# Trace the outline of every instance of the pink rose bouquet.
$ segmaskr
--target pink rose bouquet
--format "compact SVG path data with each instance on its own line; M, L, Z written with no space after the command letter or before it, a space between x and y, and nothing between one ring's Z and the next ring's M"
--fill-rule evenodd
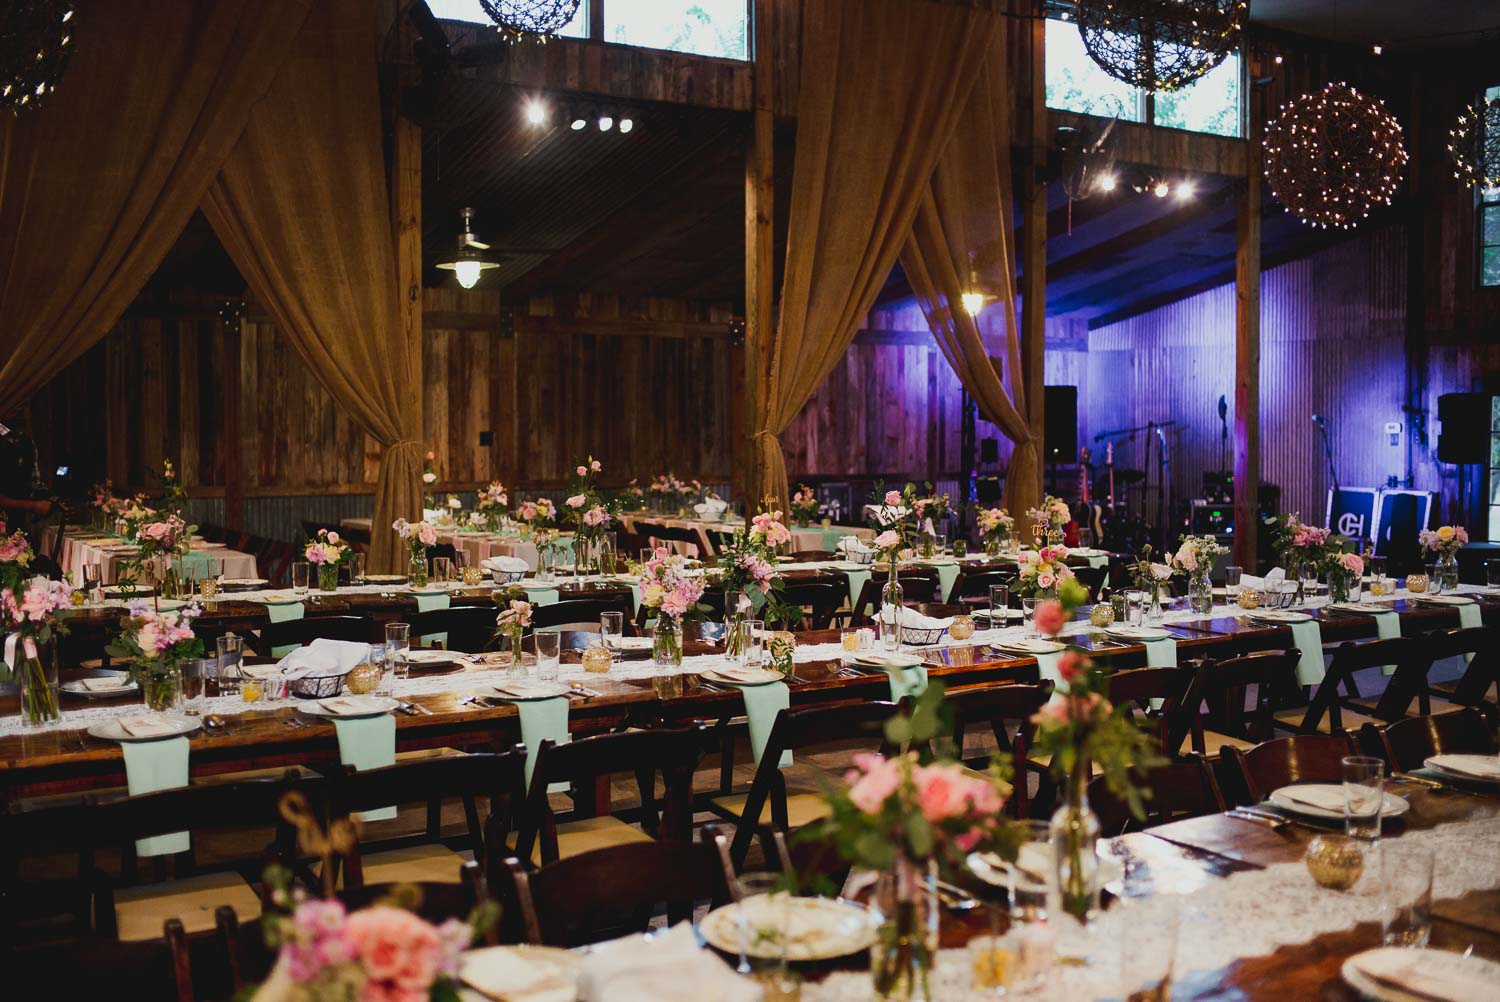
M155 710L165 710L175 704L179 684L178 673L182 662L203 656L203 643L192 631L192 622L202 610L195 603L179 610L157 611L143 598L129 603L120 635L104 649L111 657L129 664L132 676L145 693L147 706Z
M1054 590L1063 583L1074 579L1074 573L1065 563L1068 553L1067 547L1059 546L1044 546L1039 550L1026 551L1021 557L1017 580L1017 589L1021 595L1033 595Z
M800 524L807 524L815 520L818 516L821 504L814 489L804 484L799 486L790 501L790 507L793 518Z
M1445 559L1454 557L1458 550L1469 543L1469 536L1465 527L1461 525L1446 525L1434 530L1422 530L1419 534L1419 542L1422 547L1436 553Z

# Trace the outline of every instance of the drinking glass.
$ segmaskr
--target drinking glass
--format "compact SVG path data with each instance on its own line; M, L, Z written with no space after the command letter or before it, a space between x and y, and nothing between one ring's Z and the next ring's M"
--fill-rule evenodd
M936 552L941 554L946 550L947 544L947 537L946 533L935 533L936 548Z
M654 549L650 547L642 547L640 550L640 562L643 566L649 562L654 558Z
M184 703L184 712L190 716L201 716L206 695L207 680L215 675L217 667L217 660L209 658L191 659L184 664L182 672L182 684Z
M1301 574L1301 580L1304 587L1303 596L1304 602L1309 601L1314 597L1317 591L1317 585L1318 575L1315 567L1303 567Z
M989 590L991 617L991 623L994 628L1004 627L1008 621L1009 586L1005 584L991 586Z
M291 580L294 593L301 595L306 594L309 589L310 563L303 561L292 562L291 569Z
M841 627L840 635L841 650L845 656L858 653L862 646L864 631L857 627Z
M1110 602L1113 622L1120 625L1126 625L1130 623L1131 604L1128 592L1122 591L1116 591L1110 597Z
M1016 822L1021 839L1016 862L1010 865L1008 873L1008 889L1011 918L1029 922L1046 922L1048 915L1050 887L1056 882L1050 821L1038 819L1029 819Z
M751 619L746 621L747 636L744 661L745 667L761 667L767 636L766 624L764 620Z
M533 640L536 654L539 678L548 679L556 679L560 670L560 646L561 632L554 630L539 630L533 632Z
M1438 563L1434 562L1426 565L1428 580L1428 586L1427 590L1429 594L1437 595L1441 593L1443 589L1443 579L1440 567Z
M1500 590L1500 560L1494 560L1486 562L1486 579L1487 587L1493 590Z
M600 616L601 634L601 641L607 647L618 641L623 635L624 613L619 611L602 612Z
M781 985L787 974L786 956L788 915L791 896L781 885L781 875L776 873L752 872L735 878L739 901L737 907L740 938L740 954L737 972L769 985Z
M1136 626L1142 626L1148 603L1146 593L1140 590L1130 590L1125 593L1130 606L1129 617L1129 625Z
M438 582L447 582L453 579L453 559L448 557L434 557L433 562L433 579Z
M1091 529L1087 527L1081 527L1077 529L1078 548L1085 549L1090 549L1093 545L1093 533Z
M1367 563L1367 569L1373 578L1382 579L1386 577L1387 573L1387 557L1382 555L1375 555L1370 557Z
M1149 907L1149 920L1120 922L1104 951L1113 950L1115 963L1115 984L1119 986L1123 997L1139 1002L1167 1002L1171 997L1171 980L1175 958L1181 901L1178 895L1167 893L1152 896L1150 905L1136 904L1136 908L1145 913ZM1128 911L1132 905L1129 898L1116 903Z
M1241 589L1242 567L1231 565L1225 567L1225 590L1226 598L1231 605L1236 601Z
M551 546L543 545L538 547L538 553L537 580L542 583L550 583L554 581L555 567L555 552Z
M353 577L352 583L363 582L366 574L366 554L362 551L356 550L353 556L353 560L351 564L351 573Z
M406 679L409 674L408 654L410 645L410 625L403 622L391 622L386 625L385 631L387 663L394 679Z
M1346 834L1351 838L1367 844L1379 841L1381 833L1384 763L1382 759L1365 756L1346 756L1342 760Z
M1033 637L1037 636L1034 623L1034 615L1038 600L1031 597L1023 597L1022 602L1023 620L1027 637Z
M243 639L232 633L227 633L217 639L218 665L218 686L220 695L239 695L241 682L241 666L243 655Z
M1392 839L1383 843L1380 848L1381 909L1383 942L1388 946L1425 947L1430 939L1434 856L1430 847L1402 839Z
M382 644L372 644L369 656L369 663L382 666L381 674L376 684L372 694L390 696L392 691L391 681L392 675L386 662L386 646Z

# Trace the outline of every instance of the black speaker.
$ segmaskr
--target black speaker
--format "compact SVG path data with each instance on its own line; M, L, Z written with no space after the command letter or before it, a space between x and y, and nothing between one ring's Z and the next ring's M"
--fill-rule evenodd
M994 438L986 438L981 440L980 445L980 462L986 464L994 464L999 462L999 457L998 440Z
M1049 464L1062 463L1075 463L1078 459L1077 416L1077 386L1045 386L1044 391L1044 461Z
M1437 444L1437 457L1440 462L1456 464L1487 464L1489 459L1492 395L1480 393L1452 393L1438 396L1438 416L1442 425Z

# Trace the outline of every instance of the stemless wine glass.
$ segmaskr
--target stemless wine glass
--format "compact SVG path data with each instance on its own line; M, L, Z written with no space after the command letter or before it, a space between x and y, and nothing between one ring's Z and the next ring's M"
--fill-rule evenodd
M1431 847L1403 839L1395 839L1383 843L1380 849L1380 864L1383 943L1390 946L1425 947L1430 940L1434 855Z
M1435 562L1426 565L1428 577L1428 593L1435 595L1440 594L1443 590L1443 578L1439 564Z
M744 663L747 667L761 667L766 643L768 635L765 620L751 619L746 621L747 635Z
M207 681L214 676L217 668L217 660L210 658L190 659L184 663L182 671L183 704L185 713L190 716L202 715L206 694Z
M1384 763L1382 759L1366 756L1346 756L1342 760L1346 834L1351 838L1364 843L1374 843L1380 840L1383 799Z
M1243 570L1240 566L1231 565L1225 567L1225 590L1226 598L1232 605L1237 599L1242 587L1241 582Z
M991 586L989 590L991 617L992 626L997 628L1006 626L1008 619L1009 586L1005 584Z
M217 639L218 667L218 687L220 695L239 695L241 680L241 664L243 656L243 639L232 633L227 633Z
M409 673L408 655L410 644L410 624L402 622L391 622L386 625L385 631L387 659L394 679L405 679Z
M301 595L307 594L309 587L310 563L303 561L292 562L291 569L291 580L294 593Z
M618 641L623 635L624 613L619 611L607 611L600 614L601 640L606 647L613 645L618 646Z
M560 673L560 647L561 633L556 630L539 630L532 633L537 661L538 677L542 679L555 680Z
M1301 580L1304 589L1303 594L1304 602L1309 601L1317 594L1317 587L1318 575L1316 567L1306 565L1301 572Z
M1023 620L1027 637L1034 637L1038 635L1035 628L1034 619L1035 610L1038 603L1037 599L1033 597L1023 597L1022 602Z

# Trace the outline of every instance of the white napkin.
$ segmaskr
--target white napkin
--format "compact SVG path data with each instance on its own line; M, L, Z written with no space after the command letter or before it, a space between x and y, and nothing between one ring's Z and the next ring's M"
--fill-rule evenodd
M708 514L722 514L728 507L727 503L719 499L706 499L706 500L694 506L694 510L701 515Z
M1425 998L1442 999L1448 1002L1484 1002L1495 999L1495 982L1488 970L1470 970L1465 962L1469 959L1458 953L1431 949L1386 948L1369 951L1351 958L1351 963L1357 970L1380 983L1407 988Z
M1344 811L1347 796L1341 787L1318 785L1300 785L1283 788L1277 792L1280 798L1329 811Z
M509 947L493 947L466 952L461 961L461 977L464 982L489 998L509 1002L574 1002L577 996L577 985L557 964L545 962L520 950Z
M1265 590L1267 585L1279 583L1285 579L1285 570L1279 566L1274 568L1263 578L1253 575L1241 574L1241 586L1250 588L1254 590Z
M1466 754L1444 754L1431 757L1428 762L1442 770L1489 780L1500 780L1500 758L1493 756Z
M945 629L952 625L953 617L939 619L926 616L908 608L902 608L900 616L900 622L903 629ZM894 613L889 605L880 607L879 619L883 622L892 622Z
M505 573L526 572L529 568L525 560L517 557L503 556L492 556L483 560L480 565L489 571L498 571Z
M850 554L860 554L873 552L873 548L866 545L859 537L852 535L847 535L840 538L835 545L835 551Z
M81 686L90 691L101 691L122 688L131 682L130 678L127 674L109 677L87 678L81 680Z
M346 673L359 664L369 659L370 645L362 643L319 638L306 647L298 648L290 652L278 662L277 669L288 678L303 678Z
M175 728L170 724L156 717L145 716L141 717L126 717L120 719L120 726L126 733L134 737L153 737L166 736L175 733Z
M736 976L730 967L715 955L699 947L688 923L684 922L663 935L629 937L591 954L584 960L580 976L579 997L587 1002L700 1002L705 998L717 1002L755 1002L762 998L762 989L752 981Z
M650 650L653 645L653 639L648 637L632 637L611 635L606 638L606 645L611 648L626 651Z
M725 665L711 669L714 675L727 679L745 682L762 682L775 673L766 669L732 665Z

